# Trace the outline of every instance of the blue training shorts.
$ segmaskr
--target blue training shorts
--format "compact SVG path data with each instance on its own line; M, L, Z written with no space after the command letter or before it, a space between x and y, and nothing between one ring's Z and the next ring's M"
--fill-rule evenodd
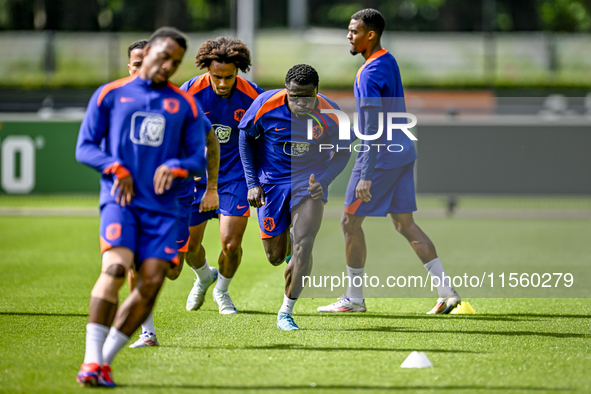
M247 197L248 190L245 179L239 179L239 180L220 185L218 189L219 201L219 209L214 211L199 212L199 207L202 198L206 190L206 185L200 184L196 184L195 200L193 200L190 224L191 227L196 226L221 214L228 216L239 216L250 217L250 209Z
M180 252L188 252L188 247L190 235L190 231L189 229L192 211L192 203L194 199L193 194L188 197L184 197L179 199L179 211L177 227L177 240L176 240L179 253Z
M290 183L269 185L265 184L262 185L265 195L265 205L257 209L261 239L271 238L279 235L291 226L291 210L298 205L307 197L311 197L308 190L309 186L308 179L303 181ZM328 191L324 189L324 195L322 199L326 204Z
M414 161L406 165L393 169L375 169L370 190L372 197L369 202L364 202L360 199L356 198L355 191L357 184L360 179L360 170L353 170L347 187L345 199L344 211L349 214L361 216L376 216L380 217L387 216L388 213L405 213L417 211L413 170L414 166Z
M100 237L101 253L113 247L125 247L131 250L134 254L136 269L138 271L142 262L148 258L158 258L178 265L177 237L178 221L177 216L154 212L135 207L123 207L115 203L107 203L101 209Z

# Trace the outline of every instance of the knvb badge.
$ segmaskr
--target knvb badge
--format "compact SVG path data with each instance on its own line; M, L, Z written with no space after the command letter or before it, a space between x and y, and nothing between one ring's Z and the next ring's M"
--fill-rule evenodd
M392 142L394 130L401 130L410 140L415 141L418 139L408 130L417 125L417 119L415 115L403 112L397 112L387 113L385 118L383 112L379 112L378 129L375 134L364 134L359 131L359 121L358 112L354 113L353 131L356 137L362 141L374 141L380 139L384 132L384 118L387 119L386 132L387 140ZM333 109L321 109L321 113L333 114L338 118L339 128L339 140L348 141L352 141L351 135L350 120L347 114L342 111ZM402 152L403 146L399 144L368 144L362 143L352 148L358 152L367 152L374 146L379 152L382 147L390 152ZM314 127L313 120L309 119L307 123L307 136L308 140L314 139ZM319 144L319 150L339 150L339 147L331 144ZM411 121L408 123L400 123L400 119L406 119ZM351 150L350 145L346 148L340 148Z
M136 144L157 147L163 143L166 121L165 117L160 114L155 113L137 112L132 115L131 123L130 138Z
M213 124L212 127L214 130L214 132L217 137L220 144L223 144L228 143L231 137L232 128L231 127L220 124Z

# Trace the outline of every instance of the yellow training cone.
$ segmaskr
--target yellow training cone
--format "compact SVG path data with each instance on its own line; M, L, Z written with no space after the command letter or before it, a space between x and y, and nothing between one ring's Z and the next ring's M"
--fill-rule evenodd
M451 314L476 314L476 312L473 307L468 303L470 302L463 301L451 311Z

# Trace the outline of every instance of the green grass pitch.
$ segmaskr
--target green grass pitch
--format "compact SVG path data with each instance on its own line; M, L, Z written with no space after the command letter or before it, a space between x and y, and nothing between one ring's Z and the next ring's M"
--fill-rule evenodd
M425 316L436 299L367 299L368 313L350 315L321 315L315 309L335 299L302 299L297 303L294 318L303 330L285 333L276 329L276 314L283 298L283 267L273 267L266 262L255 220L250 220L245 239L243 262L229 290L240 314L220 316L209 292L201 311L185 312L184 305L195 275L187 267L176 282L166 281L154 311L160 348L122 349L113 365L117 393L207 393L246 392L250 393L301 392L341 393L354 392L520 393L591 392L591 303L589 299L469 299L478 314L459 316ZM0 217L0 393L57 393L84 392L74 380L83 356L89 294L99 272L98 217ZM589 220L533 219L516 221L511 219L423 218L418 222L435 241L447 270L511 256L525 256L535 263L560 265L560 261L548 261L548 255L589 264ZM211 221L204 241L210 263L215 266L220 247L217 221ZM412 370L399 368L412 350L425 351L435 368ZM392 244L385 244L382 254L394 249L400 258L419 265L408 245L392 230ZM465 235L479 233L505 240L501 247L489 241L483 251ZM337 217L326 217L322 229L340 233ZM550 234L539 243L530 234ZM512 228L516 236L503 238L508 228ZM334 258L343 259L341 250Z

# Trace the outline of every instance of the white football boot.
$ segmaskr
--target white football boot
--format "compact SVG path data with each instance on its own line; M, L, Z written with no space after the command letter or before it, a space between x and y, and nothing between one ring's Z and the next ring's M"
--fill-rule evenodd
M238 314L237 310L231 299L228 291L222 291L215 288L212 293L214 301L218 304L220 314Z
M140 335L139 339L128 347L132 348L149 347L155 346L159 346L159 343L155 334L145 331L140 334Z
M213 267L211 269L210 280L206 282L201 282L197 279L195 279L194 285L187 299L186 306L186 311L196 311L203 305L205 298L206 293L208 289L217 279L218 275L218 270Z
M339 298L337 302L334 303L327 306L322 306L317 308L317 312L329 312L333 313L340 312L366 312L366 307L364 301L360 304L353 303L349 298L343 295L343 296Z
M426 314L449 314L455 307L461 303L461 298L454 290L449 296L440 298L437 300L437 304Z

